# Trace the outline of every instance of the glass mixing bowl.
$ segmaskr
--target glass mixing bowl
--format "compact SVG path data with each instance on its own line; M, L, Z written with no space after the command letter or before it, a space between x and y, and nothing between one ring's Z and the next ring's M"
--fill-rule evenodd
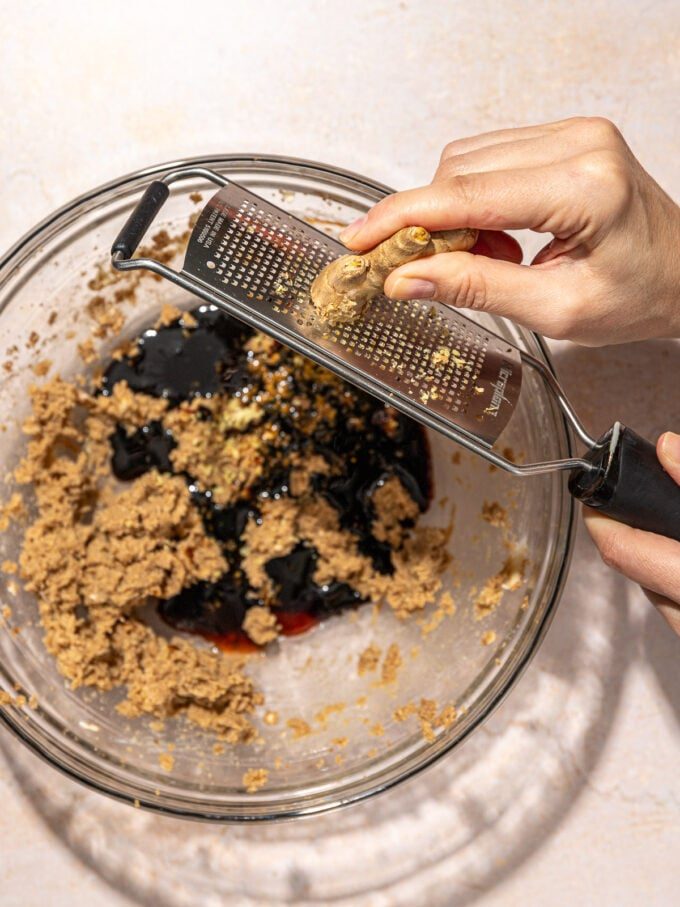
M167 720L163 729L149 719L126 719L115 710L121 691L71 690L43 646L36 603L15 577L1 574L0 684L13 697L20 690L26 697L0 710L4 723L36 752L69 775L110 796L169 814L222 821L275 819L324 811L376 794L413 775L465 740L502 700L535 652L557 604L571 550L573 505L560 474L521 480L494 469L441 437L430 434L435 496L425 522L454 525L449 544L454 566L444 579L458 609L427 636L417 620L399 621L389 609L366 606L327 620L306 634L281 640L270 653L250 657L248 671L266 697L266 708L282 715L274 727L259 719L259 742L215 753L213 736L179 721ZM5 500L14 489L10 474L26 446L20 425L28 413L28 387L39 380L32 369L38 361L51 360L51 373L71 378L84 370L76 345L89 336L92 326L83 309L93 275L109 274L109 246L148 181L186 162L213 168L330 233L354 218L390 190L363 177L306 161L243 155L204 158L162 165L121 178L80 197L36 226L0 261L0 352L5 360L0 388L1 466ZM520 404L500 442L528 460L569 456L569 435L549 393L532 373L525 374ZM194 305L177 287L148 275L139 286L135 301L123 305L126 336L134 336L157 317L162 304ZM500 606L482 621L475 619L474 597L507 557L507 539L528 559L521 586L505 592ZM394 721L394 708L423 697L458 706L458 721L426 741L416 721ZM384 687L356 671L357 656L372 642L398 644L404 661L396 686ZM154 228L181 234L205 184L177 183ZM485 325L549 364L547 352L539 338L511 323L480 314ZM0 561L17 559L23 528L13 523L0 539ZM243 791L242 776L249 768L270 768L269 783L254 794ZM483 502L498 501L508 511L506 531L481 519ZM311 734L294 740L284 721L293 716L307 718L314 728ZM311 718L330 703L343 706L317 723ZM158 759L172 749L173 769L165 772ZM110 340L99 351L104 362L116 340Z

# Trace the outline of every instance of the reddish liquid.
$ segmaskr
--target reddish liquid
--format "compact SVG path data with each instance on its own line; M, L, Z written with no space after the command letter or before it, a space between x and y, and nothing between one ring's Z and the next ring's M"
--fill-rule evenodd
M237 630L222 634L203 634L206 638L221 650L226 652L247 653L262 651L261 647L257 645L241 630ZM281 630L281 636L293 636L300 635L319 623L319 619L309 613L301 612L275 611Z

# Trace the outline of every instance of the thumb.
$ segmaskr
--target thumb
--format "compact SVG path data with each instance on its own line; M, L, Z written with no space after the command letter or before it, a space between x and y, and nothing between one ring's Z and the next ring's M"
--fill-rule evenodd
M394 270L385 283L385 293L390 298L403 300L430 298L457 308L466 308L508 317L535 331L553 337L565 336L570 326L568 322L569 306L566 297L564 273L554 267L547 269L535 268L464 252L452 252L419 259Z
M657 455L661 464L674 480L680 485L680 435L667 431L659 437L657 444Z

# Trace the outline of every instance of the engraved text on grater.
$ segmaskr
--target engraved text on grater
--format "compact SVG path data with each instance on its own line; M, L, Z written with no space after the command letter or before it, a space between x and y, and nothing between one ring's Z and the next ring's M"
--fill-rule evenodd
M495 383L490 405L485 409L485 413L495 418L500 408L501 404L505 398L504 395L508 380L512 375L512 370L508 365L503 365L500 370L498 379Z

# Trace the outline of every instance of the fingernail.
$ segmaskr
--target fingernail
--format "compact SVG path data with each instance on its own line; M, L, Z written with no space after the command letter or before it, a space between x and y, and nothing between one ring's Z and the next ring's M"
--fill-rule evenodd
M340 241L346 244L357 234L367 221L367 215L364 215L351 223L339 233L339 237Z
M435 284L427 280L411 278L398 278L394 283L390 291L389 296L396 299L425 299L433 297L436 289Z
M680 465L680 435L679 435L669 431L663 434L661 446L665 456L674 463Z

